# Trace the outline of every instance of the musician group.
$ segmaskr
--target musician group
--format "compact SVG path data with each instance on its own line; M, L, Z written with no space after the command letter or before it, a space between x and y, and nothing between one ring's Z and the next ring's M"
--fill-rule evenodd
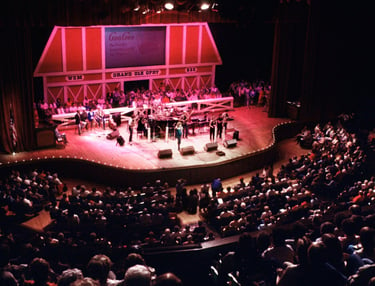
M139 110L128 120L129 130L129 142L133 141L132 140L133 129L136 127L137 132L147 137L149 131L152 138L161 137L163 132L165 134L167 127L169 131L174 131L168 135L179 139L181 138L186 139L190 135L195 135L196 130L206 127L209 127L210 141L215 142L218 138L223 139L223 134L227 128L228 120L230 120L229 116L227 112L223 112L219 114L209 114L207 113L199 115L193 115L194 110L178 112L173 111L170 110L163 113L150 113L148 109L143 110Z
M223 112L219 114L215 113L194 114L194 108L182 110L175 108L137 108L131 116L127 117L129 134L128 141L131 146L134 132L139 136L153 140L158 137L169 137L177 139L179 148L182 138L185 139L190 135L195 135L196 130L207 127L209 128L209 137L211 142L215 142L218 138L222 139L224 130L227 130L227 123L229 116L227 112ZM111 130L116 130L118 126L118 121L113 117L116 115L107 114L104 110L99 108L94 114L88 114L84 112L77 112L76 117L76 125L77 123L80 135L84 123L86 128L94 125L101 126L105 129L106 124Z

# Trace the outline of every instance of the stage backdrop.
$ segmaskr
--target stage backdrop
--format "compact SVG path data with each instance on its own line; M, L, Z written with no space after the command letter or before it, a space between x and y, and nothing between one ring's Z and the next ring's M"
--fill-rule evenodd
M82 102L84 98L91 99L97 99L104 98L107 92L113 91L117 87L121 89L128 81L149 80L149 90L156 90L163 86L168 86L173 89L183 89L209 87L213 86L215 82L215 71L216 65L221 65L222 61L207 23L185 23L182 24L142 25L134 26L106 26L64 27L56 26L53 30L45 47L34 73L34 77L43 77L44 97L46 102L54 102L59 98L63 102L70 98L71 102Z

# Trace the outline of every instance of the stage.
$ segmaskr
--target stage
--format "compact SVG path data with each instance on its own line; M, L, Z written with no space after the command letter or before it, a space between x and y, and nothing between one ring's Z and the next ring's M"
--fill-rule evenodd
M53 148L48 148L27 152L13 154L0 154L1 167L10 167L18 165L28 165L43 168L51 168L65 175L78 177L106 183L125 184L132 182L136 185L140 185L147 178L151 181L158 178L167 180L183 177L188 179L192 184L210 180L215 177L225 178L259 168L272 161L275 154L273 146L276 142L275 133L276 129L291 130L294 122L287 118L269 118L263 107L240 107L228 112L231 119L228 123L227 131L223 139L217 138L217 150L206 151L204 147L210 142L208 126L196 130L194 135L190 133L188 137L182 139L181 148L190 147L194 148L194 153L185 155L178 151L177 140L173 138L157 138L150 140L146 137L138 137L137 133L133 133L133 141L130 145L128 141L129 134L128 125L125 121L118 128L120 135L126 140L123 146L118 145L116 140L110 140L105 137L112 131L108 127L104 129L98 126L84 131L80 136L75 128L59 130L66 133L68 141L66 145L59 144ZM236 129L239 133L239 139L233 147L229 148L224 147L225 140L231 140ZM170 149L173 156L166 158L159 158L158 154L160 150ZM285 138L296 131L295 127L292 133L281 135ZM223 151L221 155L217 155L217 151Z

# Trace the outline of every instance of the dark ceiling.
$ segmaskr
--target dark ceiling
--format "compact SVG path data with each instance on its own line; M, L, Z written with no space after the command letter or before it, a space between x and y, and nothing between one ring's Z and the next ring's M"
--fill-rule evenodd
M258 21L272 21L275 15L276 8L280 5L280 0L206 0L209 4L209 9L201 12L200 5L203 0L174 0L175 7L173 11L168 11L163 8L166 0L32 0L13 0L4 2L4 8L0 12L0 26L45 26L62 25L131 24L139 24L149 22L179 22L194 21L217 22L231 22L248 23ZM288 3L300 3L307 0L292 0Z

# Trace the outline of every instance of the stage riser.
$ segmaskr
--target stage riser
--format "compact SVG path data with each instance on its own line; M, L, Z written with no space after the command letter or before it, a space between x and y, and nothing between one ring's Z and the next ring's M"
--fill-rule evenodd
M266 148L235 159L230 159L224 162L207 164L203 165L165 168L143 170L141 169L129 169L97 163L87 160L70 157L49 159L41 158L8 164L4 164L0 165L0 173L3 174L17 168L21 170L37 168L59 173L62 178L70 178L80 180L85 180L111 186L130 186L137 188L144 186L148 182L152 182L159 179L173 185L178 178L184 178L191 184L199 184L211 182L213 178L219 177L223 179L232 178L240 174L260 169L269 164L277 160L277 142L283 139L293 137L300 128L296 125L282 125L274 130L276 139L275 143ZM174 160L173 157L165 161ZM193 157L198 155L192 154Z
M238 170L244 173L262 168L266 164L273 161L275 154L275 148L270 148L269 150L263 151L244 158L229 161L224 164L211 164L207 166L176 168L155 171L151 170L130 170L103 165L83 160L67 158L50 160L46 159L41 159L33 162L17 163L13 164L9 169L19 168L23 170L27 169L31 170L35 168L49 170L59 173L62 178L67 177L79 180L86 180L100 184L123 187L128 186L139 188L143 186L148 182L152 182L159 179L173 185L178 178L185 178L191 184L198 184L210 182L213 178L218 177L225 179L238 175ZM0 166L0 172L7 172L7 166Z

